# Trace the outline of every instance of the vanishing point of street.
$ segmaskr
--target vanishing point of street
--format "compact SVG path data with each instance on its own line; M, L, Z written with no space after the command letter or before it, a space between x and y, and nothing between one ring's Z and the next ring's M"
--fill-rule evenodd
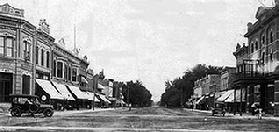
M219 116L213 116L209 113L205 113L191 110L191 109L174 108L174 109L158 107L147 107L145 108L133 108L130 112L128 108L106 109L98 109L94 112L89 110L59 112L55 113L53 117L49 118L43 118L39 116L35 117L24 116L22 117L12 117L8 114L4 115L0 115L0 131L243 131L247 130L252 131L275 131L279 130L279 120L264 119L260 120L256 118L236 118L232 115L226 115L225 117Z

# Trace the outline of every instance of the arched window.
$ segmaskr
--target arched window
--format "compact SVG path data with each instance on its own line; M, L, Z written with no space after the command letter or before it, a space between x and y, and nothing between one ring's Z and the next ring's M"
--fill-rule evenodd
M262 35L261 40L261 44L264 45L265 43L265 37L266 36Z
M272 29L269 34L270 38L270 43L274 42L273 41L273 34Z
M255 50L258 50L259 48L258 42L256 40L255 46Z
M38 64L38 63L39 57L38 59L39 55L39 48L40 47L36 46L36 64Z
M77 68L72 68L72 81L76 82L77 80Z
M254 45L255 44L251 43L251 53L255 52L254 51Z
M30 60L30 47L31 45L29 41L25 40L23 42L23 47L24 45L23 49L24 55L24 59L29 60Z

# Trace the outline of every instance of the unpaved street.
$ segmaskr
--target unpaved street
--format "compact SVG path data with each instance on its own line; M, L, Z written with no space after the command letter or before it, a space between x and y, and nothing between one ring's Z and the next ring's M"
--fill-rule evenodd
M126 108L111 109L111 110L95 112L88 111L80 112L75 112L68 114L56 114L50 118L44 118L39 116L35 118L33 117L11 117L7 115L0 115L0 131L16 131L20 130L25 131L95 131L163 131L242 131L246 130L251 131L279 131L279 121L266 119L260 120L254 118L242 119L233 118L229 116L224 117L218 116L212 116L208 114L182 109L173 109L154 107L149 108L133 108L131 112Z

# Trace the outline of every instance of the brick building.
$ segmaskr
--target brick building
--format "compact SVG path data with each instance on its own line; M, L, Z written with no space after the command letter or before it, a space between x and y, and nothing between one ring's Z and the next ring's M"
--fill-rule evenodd
M7 4L3 4L5 5L0 5L0 62L0 102L8 102L8 95L12 93L22 93L29 94L34 93L34 82L35 76L34 72L35 68L34 61L35 57L33 56L34 52L34 46L36 42L36 38L34 37L36 33L36 27L29 23L28 21L24 20L24 12L22 9L14 8Z
M279 29L279 1L275 0L275 7L259 7L256 15L257 21L254 23L248 23L248 30L245 36L248 40L248 44L246 47L245 45L241 46L237 43L236 51L233 53L236 58L236 63L237 73L236 80L234 84L236 90L240 90L241 97L240 104L237 109L241 112L252 111L255 104L259 104L260 107L262 107L264 112L276 115L279 115L279 77L278 70L279 54L278 49L279 41L278 43L279 35L278 33Z
M9 102L8 98L9 94L25 94L38 95L42 102L54 104L55 108L59 104L70 106L72 107L77 104L86 105L91 104L94 95L93 92L93 70L88 70L89 63L86 56L81 57L77 48L72 51L65 48L65 44L63 38L56 43L54 38L50 34L50 29L45 19L41 19L37 27L25 20L24 15L24 10L12 7L7 4L5 4L0 6L0 82L0 102Z

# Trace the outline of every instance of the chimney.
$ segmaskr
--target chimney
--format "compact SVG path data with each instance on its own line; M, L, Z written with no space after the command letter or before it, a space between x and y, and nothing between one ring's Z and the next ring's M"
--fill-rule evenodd
M253 25L250 21L247 25L248 28L248 32L252 27Z

